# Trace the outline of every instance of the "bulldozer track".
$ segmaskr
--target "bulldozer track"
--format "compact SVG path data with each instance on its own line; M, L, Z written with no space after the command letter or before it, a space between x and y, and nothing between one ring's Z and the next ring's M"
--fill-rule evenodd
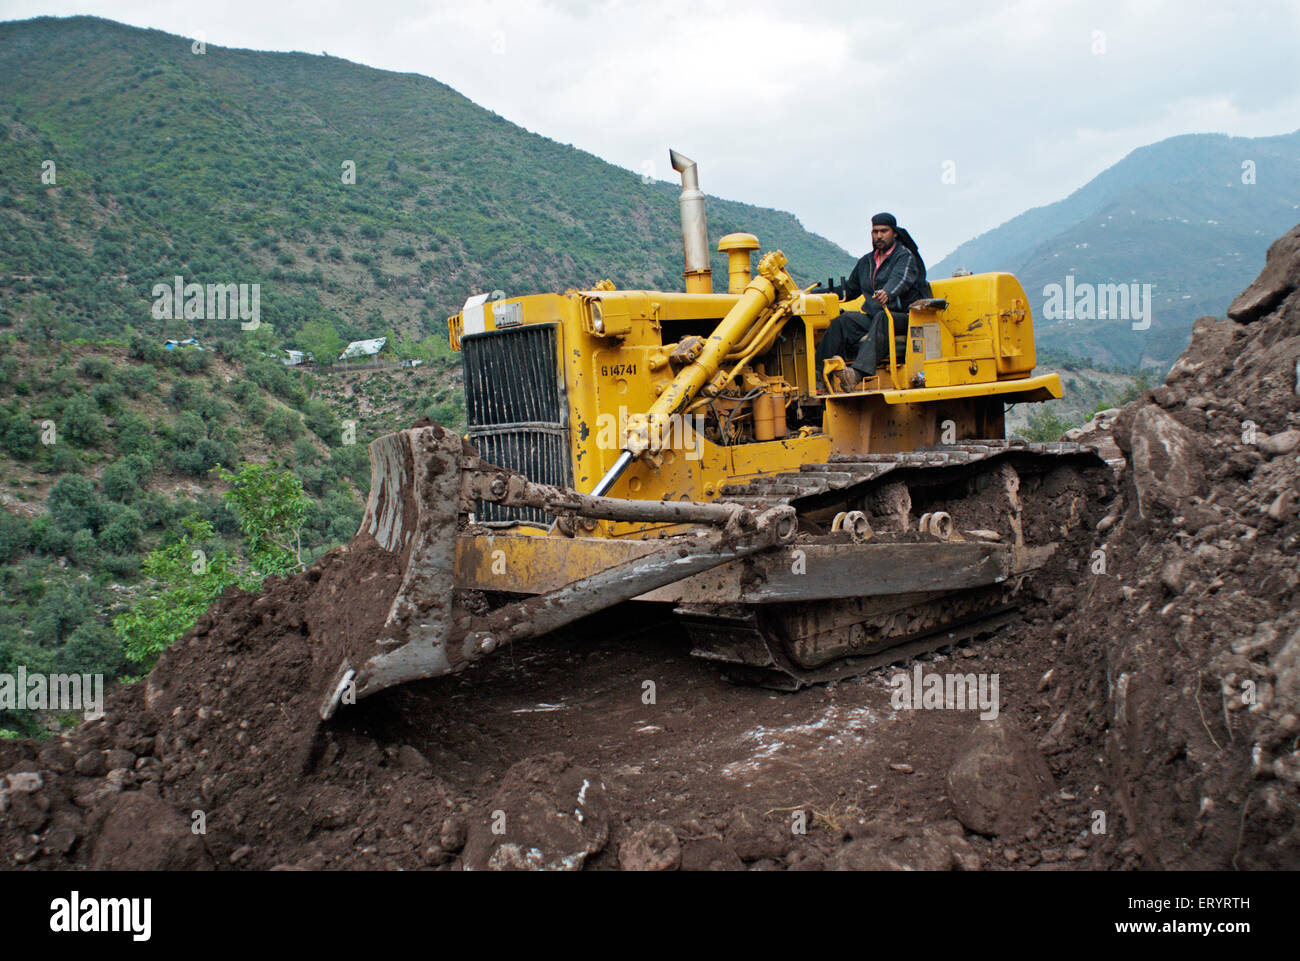
M790 692L814 684L844 679L994 632L1014 616L1023 576L1005 584L944 594L918 594L888 605L850 599L811 605L741 605L720 611L684 606L676 611L692 640L694 655L720 664L731 679ZM799 471L723 486L720 499L756 510L781 505L794 506L812 534L823 532L825 518L833 511L870 505L878 493L895 487L892 507L876 502L876 513L886 515L884 537L909 534L915 495L924 503L929 490L941 490L946 503L958 502L997 479L1005 505L1007 532L980 532L1019 545L1024 544L1020 492L1022 479L1041 477L1063 466L1109 478L1110 469L1094 450L1077 444L982 441L897 454L836 455L828 463L805 465ZM1075 523L1072 511L1063 526Z
M902 453L857 455L834 455L828 463L803 465L798 472L764 476L742 483L724 485L719 499L753 508L790 504L802 512L849 501L867 492L881 478L928 483L945 482L977 465L978 471L1004 460L1019 468L1028 468L1030 473L1043 473L1055 466L1073 462L1088 468L1104 467L1105 463L1093 449L1069 442L1033 443L989 440Z

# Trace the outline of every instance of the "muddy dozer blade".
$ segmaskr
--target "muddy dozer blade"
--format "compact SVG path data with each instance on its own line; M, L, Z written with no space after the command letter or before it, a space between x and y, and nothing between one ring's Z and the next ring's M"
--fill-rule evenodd
M453 600L455 541L460 502L462 440L454 433L436 425L384 435L370 443L371 479L368 501L360 528L344 551L358 562L339 564L335 583L326 584L330 571L322 577L322 589L340 595L344 610L352 591L358 607L378 604L383 612L382 625L369 637L367 627L351 631L346 624L327 624L323 630L336 636L343 656L321 708L322 717L377 690L414 679L453 672L460 653L449 647L457 611ZM381 573L371 579L357 574L378 569Z
M330 612L310 624L332 669L321 693L320 716L327 720L342 706L399 683L453 673L505 644L546 633L600 610L687 577L794 539L798 527L794 509L783 505L758 514L742 506L722 503L646 502L600 497L531 482L517 474L482 462L475 451L453 432L432 424L386 435L370 443L371 487L363 522L352 540L323 571L314 596L316 610ZM676 539L659 549L567 583L556 589L476 617L455 602L456 537L459 520L478 500L541 508L564 520L573 516L702 525L701 536Z

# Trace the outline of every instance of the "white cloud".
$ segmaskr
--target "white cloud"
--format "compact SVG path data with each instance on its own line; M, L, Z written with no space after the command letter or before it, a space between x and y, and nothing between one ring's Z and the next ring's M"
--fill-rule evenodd
M677 146L700 163L703 187L713 194L793 211L807 225L856 253L866 249L869 214L889 208L911 229L931 263L962 242L1029 207L1058 200L1137 147L1176 133L1213 132L1258 136L1300 128L1294 46L1300 31L1300 5L1284 0L1261 0L1244 9L1218 0L1052 0L1013 0L984 4L937 0L876 8L854 0L783 2L776 0L486 0L477 3L371 2L206 3L190 7L170 2L0 3L0 17L87 13L188 35L202 29L211 45L324 52L373 66L430 75L515 123L633 170L670 178L666 149ZM956 163L956 184L941 183L944 161Z

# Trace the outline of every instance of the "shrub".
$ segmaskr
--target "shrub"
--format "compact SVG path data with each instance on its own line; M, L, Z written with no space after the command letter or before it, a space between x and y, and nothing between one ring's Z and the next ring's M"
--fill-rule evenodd
M83 528L74 534L67 554L77 566L89 569L97 566L99 559L99 551L94 533L89 528Z
M112 554L124 554L133 553L137 548L142 532L142 518L138 512L130 508L124 508L118 512L112 521L108 523L100 533L98 540L99 547Z
M120 408L120 399L122 395L122 389L119 383L113 379L96 385L92 392L92 396L98 408L107 413L114 413Z
M78 474L65 474L56 482L47 500L50 515L61 529L71 532L86 528L96 531L104 519L105 505L89 480Z
M107 467L101 476L100 481L105 496L111 500L121 503L130 503L138 494L143 483L152 474L152 465L148 458L137 454L119 459Z
M93 611L93 606L87 590L83 587L72 587L59 583L51 586L40 600L31 620L32 639L42 646L56 646L62 644Z
M153 368L140 365L130 365L121 369L119 373L119 380L124 391L133 398L154 393L157 388L157 375Z
M298 437L302 431L302 420L296 412L279 406L269 414L263 427L263 433L267 440L275 444Z
M83 393L73 398L64 409L62 420L63 434L73 441L84 447L96 447L108 438L103 416L92 399Z
M0 564L6 563L12 558L25 551L32 545L32 522L24 516L11 514L7 511L0 511Z
M117 678L127 663L121 641L109 627L92 618L84 621L74 630L56 656L55 665L57 671L103 675L107 678Z
M63 531L50 515L43 515L33 520L31 527L31 535L30 546L33 551L51 555L58 555L66 553L71 543L71 533Z
M178 378L172 383L169 395L169 403L178 408L184 408L193 394L193 386L191 382L182 378Z
M102 380L108 375L112 368L112 363L108 358L101 356L90 356L83 359L80 366L82 374L92 379Z
M330 406L324 401L317 399L312 399L304 406L304 421L307 427L328 444L337 443L339 439L339 424Z
M208 438L202 438L195 446L182 448L173 451L171 457L173 469L177 472L197 476L203 475L219 464L232 462L237 458L229 446Z
M124 579L133 579L139 574L141 566L141 558L137 553L121 554L103 553L100 559L99 565L101 569L116 577Z
M152 461L156 445L150 425L140 416L132 414L124 418L120 425L117 437L117 446L122 455L137 455Z
M201 440L207 437L207 431L203 421L197 414L187 410L182 413L175 423L173 436L176 445L180 447L193 447Z
M0 446L14 457L25 460L31 458L39 446L39 429L30 416L14 410L0 417Z

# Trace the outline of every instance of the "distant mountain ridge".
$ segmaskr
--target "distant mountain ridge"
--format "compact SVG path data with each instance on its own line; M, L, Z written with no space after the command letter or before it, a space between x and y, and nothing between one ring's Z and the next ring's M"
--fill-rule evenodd
M1022 280L1037 318L1042 312L1047 285L1064 283L1069 275L1086 284L1152 283L1155 303L1150 330L1135 332L1127 321L1111 319L1090 324L1038 322L1039 350L1068 354L1113 366L1168 365L1186 345L1194 319L1207 314L1223 315L1230 300L1260 271L1268 243L1300 221L1300 131L1274 137L1240 138L1214 134L1182 135L1140 148L1061 201L1026 212L962 245L932 268L932 277L947 277L957 268L1012 271Z
M386 328L438 334L469 293L499 289L511 294L589 286L607 276L620 285L680 289L682 265L676 186L637 175L513 125L434 79L373 69L327 56L207 47L199 56L188 39L87 17L0 23L0 273L0 329L39 316L65 323L71 336L116 335L127 326L163 335L239 336L235 322L192 318L162 323L149 315L155 283L259 283L262 319L287 340L307 320L327 320L345 340L382 334ZM710 241L736 229L756 233L766 250L782 248L806 283L845 268L854 258L830 241L805 231L790 213L709 198ZM716 254L715 267L725 285L725 260ZM708 186L708 157L698 157Z

